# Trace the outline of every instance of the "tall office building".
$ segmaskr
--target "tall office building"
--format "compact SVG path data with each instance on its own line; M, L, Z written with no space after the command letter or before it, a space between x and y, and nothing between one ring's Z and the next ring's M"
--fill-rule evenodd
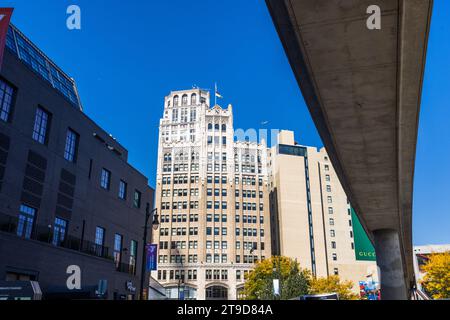
M255 262L271 255L270 231L270 215L268 205L267 151L266 145L248 142L234 142L233 116L231 104L226 110L217 105L210 107L210 93L199 89L172 92L165 98L163 115L160 124L156 194L156 205L160 213L161 225L152 241L159 243L158 271L152 275L165 286L169 298L200 299L236 299L243 287L245 275L253 268Z
M272 246L274 254L279 254L297 259L301 267L311 270L314 275L321 277L332 275L339 275L341 279L354 281L354 291L358 291L358 281L366 281L368 277L377 280L377 269L370 252L355 252L355 232L353 226L359 221L354 221L351 208L347 198L324 148L318 150L314 147L299 146L294 140L294 133L290 131L280 131L278 138L278 143L271 148L269 156L270 169Z

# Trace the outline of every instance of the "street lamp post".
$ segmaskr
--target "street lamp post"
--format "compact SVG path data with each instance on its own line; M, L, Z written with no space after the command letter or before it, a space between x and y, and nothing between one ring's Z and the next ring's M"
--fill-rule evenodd
M155 229L156 231L159 226L158 216L157 212L157 208L154 209L150 211L150 206L147 202L146 209L145 222L144 226L143 245L142 259L140 289L140 299L143 300L144 296L144 284L146 277L146 247L147 243L148 223L149 219L152 215L154 212L152 224L154 231Z
M279 256L276 262L275 260L273 263L273 287L274 291L273 294L275 300L277 294L279 298L279 300L281 300L282 294L282 281L281 266L281 262ZM275 292L275 281L279 282L278 283L278 293Z

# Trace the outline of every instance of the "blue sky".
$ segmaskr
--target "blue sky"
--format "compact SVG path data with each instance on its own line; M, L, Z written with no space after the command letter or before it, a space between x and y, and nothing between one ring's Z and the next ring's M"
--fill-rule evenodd
M222 105L233 104L236 128L260 128L262 122L270 120L269 128L290 129L295 131L298 142L306 145L323 146L305 105L263 0L216 0L174 1L64 0L4 0L1 5L15 7L13 22L18 27L66 72L76 79L85 113L120 141L129 151L129 162L149 177L150 185L154 186L156 166L158 124L163 108L163 98L172 90L190 88L194 85L212 89L216 80L223 98ZM424 87L416 165L414 204L414 244L450 243L450 167L447 163L450 156L450 107L450 94L448 76L450 72L450 0L435 0ZM71 4L78 4L82 11L82 31L70 31L65 27L66 9Z

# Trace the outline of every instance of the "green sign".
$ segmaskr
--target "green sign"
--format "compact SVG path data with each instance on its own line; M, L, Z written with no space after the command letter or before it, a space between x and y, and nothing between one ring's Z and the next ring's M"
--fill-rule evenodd
M364 229L361 224L353 208L351 208L351 212L354 238L355 248L355 252L356 260L363 261L376 261L375 250Z

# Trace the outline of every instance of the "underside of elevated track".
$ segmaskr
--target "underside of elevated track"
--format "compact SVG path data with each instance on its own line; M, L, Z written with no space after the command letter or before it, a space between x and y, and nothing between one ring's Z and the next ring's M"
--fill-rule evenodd
M408 299L414 280L412 257L412 207L415 158L423 78L433 0L265 0L306 103L342 184L365 229L375 246L380 271L382 299ZM374 19L378 19L380 29L372 27ZM374 7L379 8L379 17Z

